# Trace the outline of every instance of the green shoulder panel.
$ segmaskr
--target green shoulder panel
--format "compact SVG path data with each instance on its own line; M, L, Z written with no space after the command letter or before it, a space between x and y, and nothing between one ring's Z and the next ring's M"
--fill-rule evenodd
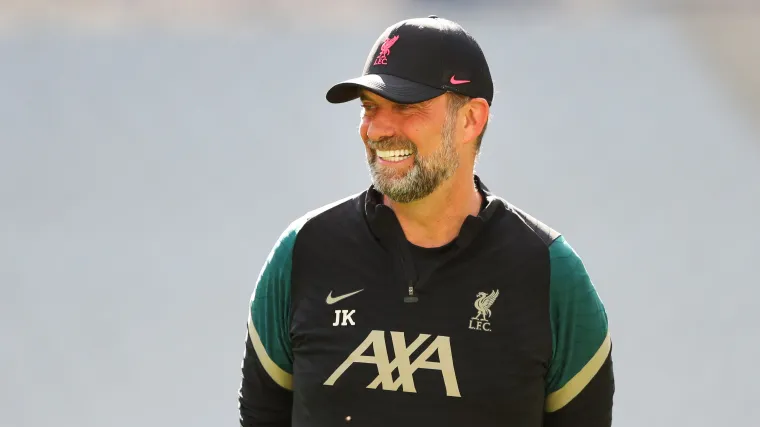
M309 220L326 211L355 197L352 195L311 211L291 223L283 232L270 252L260 272L250 303L248 322L248 332L257 356L265 370L275 382L284 388L292 391L293 356L290 338L291 298L291 280L293 253L298 234Z
M281 235L269 254L261 270L251 299L248 329L254 349L263 367L275 382L286 389L292 390L293 355L289 336L292 256L297 235L306 220L301 219L292 223Z
M561 409L581 392L599 370L609 354L611 346L606 311L580 257L567 242L563 236L559 236L549 247L551 267L550 296L550 314L553 350L547 378L547 386L546 411L551 412Z

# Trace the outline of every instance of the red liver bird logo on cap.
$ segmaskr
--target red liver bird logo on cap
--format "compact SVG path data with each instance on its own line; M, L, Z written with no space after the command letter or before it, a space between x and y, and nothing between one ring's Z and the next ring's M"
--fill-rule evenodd
M399 38L399 35L397 35L392 38L387 38L383 43L380 48L379 54L374 62L374 65L387 65L387 56L391 54L390 50L392 46L396 43Z

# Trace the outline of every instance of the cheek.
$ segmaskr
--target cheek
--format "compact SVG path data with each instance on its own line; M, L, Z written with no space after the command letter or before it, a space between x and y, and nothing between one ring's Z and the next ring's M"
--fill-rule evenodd
M367 159L371 161L373 158L374 154L373 150L369 147L367 134L368 126L366 120L362 120L359 131L361 139L363 143L365 150Z
M416 118L417 117L406 121L402 129L403 135L409 140L414 143L421 156L436 150L435 149L440 142L440 128L426 117Z
M439 141L436 135L425 131L424 129L409 128L404 134L405 138L412 142L420 156L425 156L434 151Z
M370 123L371 125L370 120L365 117L361 120L359 129L359 133L361 138L365 143L366 144L369 139Z

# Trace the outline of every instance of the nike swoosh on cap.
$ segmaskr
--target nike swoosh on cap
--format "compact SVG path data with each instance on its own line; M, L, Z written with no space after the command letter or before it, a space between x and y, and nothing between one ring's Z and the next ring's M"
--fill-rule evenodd
M471 82L469 81L471 80L459 80L455 78L455 74L454 76L453 74L450 80L450 83L456 85L467 83Z
M347 298L357 294L363 291L365 289L360 289L360 290L346 294L335 297L332 297L332 291L330 291L330 292L326 299L326 303L329 305L333 304Z

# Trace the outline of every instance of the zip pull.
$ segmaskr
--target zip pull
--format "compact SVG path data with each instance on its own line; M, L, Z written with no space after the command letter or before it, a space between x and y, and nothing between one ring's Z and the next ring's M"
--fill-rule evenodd
M404 302L407 303L414 303L418 301L418 297L415 294L415 292L414 283L410 281L408 289L408 296L404 296Z

